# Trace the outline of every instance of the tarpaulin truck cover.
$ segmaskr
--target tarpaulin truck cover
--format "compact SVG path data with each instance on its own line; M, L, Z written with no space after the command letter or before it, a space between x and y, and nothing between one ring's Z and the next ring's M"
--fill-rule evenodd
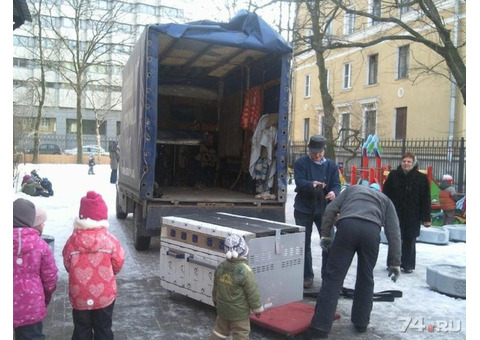
M283 69L289 69L289 60L292 50L289 44L262 19L255 14L241 10L229 23L219 23L205 20L184 24L173 23L149 25L142 34L123 71L122 110L122 128L120 142L120 167L119 184L142 199L152 198L155 178L155 145L157 137L157 128L158 96L159 86L184 82L206 88L214 88L211 84L239 65L240 61L246 58L257 59L270 54L282 56ZM280 103L288 103L288 91L281 91ZM288 75L283 71L281 87L288 88ZM281 116L283 110L286 117L286 107L282 107L277 110ZM200 78L202 83L195 84ZM287 134L278 138L287 138ZM162 77L158 76L161 70Z

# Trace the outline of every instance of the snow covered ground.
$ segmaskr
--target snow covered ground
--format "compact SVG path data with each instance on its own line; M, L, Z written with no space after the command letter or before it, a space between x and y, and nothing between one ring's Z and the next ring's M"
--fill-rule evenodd
M388 245L381 244L379 257L375 272L375 292L394 289L403 291L403 297L395 299L394 303L378 302L374 303L368 335L365 339L377 338L394 339L466 339L466 334L467 299L450 297L433 291L426 282L426 267L438 264L448 264L460 266L466 266L467 244L462 242L456 243L451 242L447 245L441 246L417 242L417 268L413 274L402 275L395 284L388 278L385 264ZM60 251L71 233L73 220L78 214L80 200L88 190L94 190L102 194L109 208L109 219L114 223L118 223L115 217L115 185L109 183L110 169L108 164L95 166L95 175L87 175L88 166L73 164L63 165L41 164L25 164L20 167L19 183L13 187L13 200L19 197L27 198L47 211L48 218L44 233L55 237L55 257L59 270L60 277L66 278ZM40 176L48 178L53 182L54 197L31 197L19 192L20 181L24 173L28 173L35 168ZM341 327L350 324L349 320L351 299L340 299L337 312L344 316L334 324L330 338L342 340ZM294 224L293 211L294 185L288 187L287 222ZM345 287L354 288L356 265L355 258L344 283ZM320 239L315 231L313 237L314 263L321 264L321 253L319 247L315 247ZM474 285L468 272L468 301L473 302L473 289ZM4 317L5 329L10 329L10 317ZM11 249L10 238L5 238L5 249ZM11 274L11 267L5 263L5 270ZM319 278L320 268L316 266L315 271ZM11 286L4 288L11 293ZM432 332L430 325L436 326ZM470 330L476 328L470 324ZM475 330L468 333L473 335ZM316 286L320 284L316 279ZM128 278L128 273L123 274Z

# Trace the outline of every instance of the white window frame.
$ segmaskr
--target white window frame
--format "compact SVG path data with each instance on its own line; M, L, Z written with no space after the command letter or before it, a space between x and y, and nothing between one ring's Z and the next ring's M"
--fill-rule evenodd
M307 49L311 49L312 47L311 40L312 42L313 36L313 31L312 29L308 29L306 30L305 41L305 45Z
M409 64L410 46L408 43L407 45L403 45L398 47L397 50L397 79L404 79L409 77ZM407 50L406 54L402 53L403 48Z
M378 52L373 54L369 55L367 61L367 85L374 85L378 84L378 74L379 60L379 56ZM373 57L376 56L376 62L372 64L372 57ZM372 79L372 72L374 72L373 78L375 79ZM372 70L372 67L374 67L374 70Z
M381 17L382 1L380 0L368 0L370 1L370 6L369 6L371 14L378 17ZM374 21L372 18L369 19L371 27L372 26L377 25L379 22ZM378 9L374 4L378 1ZM380 11L380 13L378 13L377 15L376 10Z
M310 74L306 74L304 80L304 97L306 98L310 98L311 96L311 76Z
M306 142L308 141L310 136L309 137L310 131L310 118L304 118L304 141Z
M408 3L410 3L413 1L411 0L397 0L398 13L400 18L404 15L408 13L412 10L412 6Z
M330 88L330 70L328 69L326 69L327 76L326 79L327 77L327 82L326 87L327 85L327 90L331 89Z
M375 111L375 126L374 130L376 134L378 126L378 98L374 97L373 98L369 98L363 99L358 101L362 108L362 135L365 139L368 137L366 129L367 112L374 111Z
M344 12L344 35L348 36L349 35L354 33L355 29L355 14L353 13ZM349 9L351 10L355 10L355 8L354 6L350 6Z
M331 39L331 38L333 34L333 21L330 21L327 25L325 22L323 29L324 31L323 44L327 45Z
M321 113L319 111L318 120L318 134L322 135L323 137L324 133L324 116L323 109Z
M350 63L344 63L342 69L342 89L344 90L351 89L352 85L352 64Z
M345 128L345 122L345 117L348 117L348 125L346 128L349 129L350 129L351 123L351 112L343 111L345 112L340 112L340 116L341 118L339 124L340 130L344 128ZM341 131L340 136L340 141L342 141L343 142L346 138L348 131Z

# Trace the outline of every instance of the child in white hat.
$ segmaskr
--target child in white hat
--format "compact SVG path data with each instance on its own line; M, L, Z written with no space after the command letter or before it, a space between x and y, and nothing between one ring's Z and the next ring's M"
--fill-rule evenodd
M442 225L449 225L454 224L455 220L455 212L457 199L456 191L453 185L453 178L450 174L446 174L442 176L442 180L439 186L440 191L439 194L440 207L442 211Z
M235 340L249 339L250 327L250 320L249 318L252 311L258 318L263 310L263 306L259 291L254 274L247 262L247 256L249 249L243 237L236 235L229 235L224 242L224 250L226 254L226 260L219 264L215 272L212 294L213 302L217 309L217 314L216 323L211 336L212 340L226 339L231 334Z

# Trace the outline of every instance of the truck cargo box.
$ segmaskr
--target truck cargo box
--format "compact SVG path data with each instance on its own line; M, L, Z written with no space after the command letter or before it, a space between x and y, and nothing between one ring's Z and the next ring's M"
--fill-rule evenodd
M228 23L217 23L206 20L187 24L147 25L123 70L121 129L119 139L120 160L117 187L117 217L123 219L130 213L134 214L134 240L137 251L149 248L150 236L159 236L163 216L175 216L210 211L220 211L284 222L287 181L287 158L289 107L289 78L291 47L257 15L242 11Z

